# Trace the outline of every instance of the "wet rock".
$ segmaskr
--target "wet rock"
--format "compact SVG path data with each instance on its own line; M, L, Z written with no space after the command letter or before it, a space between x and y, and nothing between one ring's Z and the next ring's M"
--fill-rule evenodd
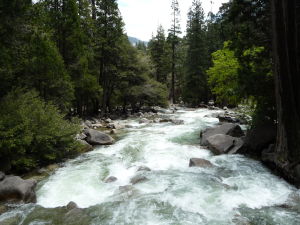
M63 219L63 224L66 225L78 225L89 224L90 219L89 218L87 214L85 214L84 210L79 208L75 208L66 213Z
M125 127L125 125L120 123L113 123L113 124L114 129L121 130L119 129L124 129Z
M144 166L140 166L137 170L138 172L143 171L150 171L152 170L148 167Z
M228 135L234 137L242 137L244 134L240 126L236 124L228 123L226 123L219 126L211 128L209 128L204 131L200 133L201 141L201 145L206 146L208 145L208 138L214 135L219 134Z
M176 125L180 125L184 124L184 121L183 120L179 120L173 119L175 120L171 120L172 123Z
M113 176L109 176L111 177L106 178L104 182L107 183L111 183L117 181L117 178Z
M209 161L204 159L198 158L192 158L191 160L190 158L189 167L199 167L206 168L213 167L213 164Z
M130 183L132 183L134 185L135 184L144 182L148 180L149 179L144 176L140 174L138 175L137 175L132 178L131 177Z
M150 121L148 119L144 118L140 119L139 122L140 124L145 123L150 123Z
M161 119L160 122L161 123L173 122L172 121L172 119L171 119L163 118L165 119Z
M132 186L134 185L127 185L123 186L119 186L119 191L123 193L124 192L128 192L133 191L136 189Z
M37 182L34 180L24 180L19 177L15 176L6 176L0 183L0 201L18 202L29 203L33 202L34 203L36 202L36 198L35 189Z
M156 118L152 121L155 123L160 123L160 120L162 119Z
M86 140L89 144L94 145L110 145L114 143L114 139L108 135L99 131L91 129L85 129L84 132L86 136L87 134L87 138Z
M5 174L4 173L0 171L0 181L4 180L5 176Z
M240 138L234 138L234 145L230 150L228 153L229 154L235 154L239 152L242 148L244 144L244 141Z
M72 207L66 207L48 208L44 208L40 206L36 206L28 215L22 224L41 224L62 225L85 225L90 224L91 220L85 210L77 207L76 208L73 203L69 205Z
M71 210L79 207L78 206L75 202L74 202L72 201L68 203L66 207L67 210Z
M133 128L133 126L131 125L125 125L125 128Z
M211 151L215 154L217 155L224 154L230 151L230 150L234 145L234 138L230 136L222 134L215 134L217 135L210 136L207 140L208 146Z

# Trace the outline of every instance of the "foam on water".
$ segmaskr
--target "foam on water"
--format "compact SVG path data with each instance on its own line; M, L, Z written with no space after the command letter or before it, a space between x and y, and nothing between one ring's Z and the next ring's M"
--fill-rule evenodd
M38 191L38 204L47 207L63 206L72 201L76 202L80 207L90 207L91 214L104 213L107 219L101 219L101 224L151 224L155 225L162 224L232 224L232 220L239 212L239 207L247 207L253 210L274 205L283 204L295 189L284 181L274 176L258 162L239 155L230 155L214 156L207 150L194 143L196 139L193 135L199 135L200 130L218 124L218 119L208 117L212 112L204 109L193 111L180 111L173 116L184 121L184 125L174 125L170 123L143 125L134 120L127 122L135 127L128 129L128 134L114 145L107 147L101 147L74 160L70 160L65 166L52 175ZM119 190L119 186L129 185L131 177L136 176L137 168L142 165L151 168L151 172L138 172L149 178L146 182L134 185L136 193L130 196L124 196ZM211 161L216 166L213 168L188 168L189 159L196 157L203 158ZM108 176L114 176L118 178L116 182L107 184L102 181ZM189 142L189 133L193 134ZM99 224L96 218L95 224Z

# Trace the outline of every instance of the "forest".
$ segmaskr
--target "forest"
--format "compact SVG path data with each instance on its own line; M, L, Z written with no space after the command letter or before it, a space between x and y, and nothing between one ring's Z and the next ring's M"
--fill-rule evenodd
M173 26L166 28L159 25L148 44L141 42L135 45L130 44L124 28L124 23L116 0L43 0L36 2L29 0L1 0L0 6L0 161L10 163L13 171L22 172L52 163L80 152L81 146L73 138L80 130L80 119L94 116L109 117L113 115L124 116L155 106L166 107L170 104L179 104L188 107L198 107L214 100L217 106L233 108L241 104L250 106L253 110L251 128L267 124L278 129L276 150L276 164L287 177L296 170L300 173L299 162L300 162L299 69L299 1L259 0L250 1L234 0L222 5L217 14L210 13L206 15L199 0L194 0L189 11L186 32L181 31L180 20L180 7L177 0L172 1L170 18Z

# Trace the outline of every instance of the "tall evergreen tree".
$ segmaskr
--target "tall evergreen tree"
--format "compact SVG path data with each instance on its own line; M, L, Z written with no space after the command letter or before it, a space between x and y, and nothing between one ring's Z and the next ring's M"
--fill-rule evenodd
M163 84L167 84L167 76L170 70L169 63L170 62L168 52L168 48L167 44L164 30L162 26L161 25L157 28L157 32L156 36L151 39L149 43L149 47L150 55L154 65L155 69L155 77L157 81L163 83Z
M186 63L186 72L184 90L183 96L185 101L193 105L197 105L202 101L207 102L208 98L207 82L206 70L208 67L209 60L207 47L206 40L206 31L204 17L204 13L203 9L199 0L194 0L191 8L188 14L187 33L187 46L188 44Z
M123 36L123 26L124 26L116 0L96 0L97 14L96 22L97 36L97 52L96 54L98 58L99 62L99 75L98 79L103 88L102 113L106 113L109 108L110 110L110 101L115 87L118 74L118 70L117 66L120 60L120 44L122 40Z
M172 0L171 9L172 7L172 18L171 29L170 27L169 32L168 41L170 42L172 51L171 64L171 71L172 75L171 80L171 89L170 98L172 103L175 103L176 99L175 93L175 89L176 69L176 52L179 41L179 37L177 36L181 33L180 22L180 12L178 0Z

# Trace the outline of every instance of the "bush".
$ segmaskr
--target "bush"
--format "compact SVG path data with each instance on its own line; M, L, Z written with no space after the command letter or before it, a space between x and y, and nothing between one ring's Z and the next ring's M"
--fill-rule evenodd
M0 104L0 158L8 158L11 162L13 171L22 172L51 163L57 162L68 156L76 153L78 145L74 137L79 131L79 125L68 121L64 119L64 114L63 116L53 104L44 102L39 96L37 92L33 91L26 91L19 89L15 89L3 98Z

